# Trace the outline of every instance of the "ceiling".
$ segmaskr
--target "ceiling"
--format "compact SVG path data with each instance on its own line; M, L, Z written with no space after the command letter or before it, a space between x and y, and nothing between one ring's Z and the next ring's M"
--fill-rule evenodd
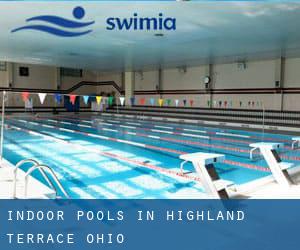
M147 68L170 67L189 65L198 65L206 63L229 62L240 60L267 59L281 56L292 57L300 56L300 3L268 2L148 2L92 2L69 1L67 2L0 2L0 60L6 61L21 62L79 68L95 69L105 71L124 70L138 70ZM86 22L95 21L92 26L92 32L78 37L58 37L44 32L29 30L23 30L11 34L11 30L27 24L25 20L34 16L45 15L54 15L74 20L72 13L75 6L82 6L85 10L85 16L80 21ZM177 31L115 30L106 30L106 19L110 17L131 18L136 12L141 17L158 17L158 13L176 18ZM156 33L163 33L164 36L155 36Z

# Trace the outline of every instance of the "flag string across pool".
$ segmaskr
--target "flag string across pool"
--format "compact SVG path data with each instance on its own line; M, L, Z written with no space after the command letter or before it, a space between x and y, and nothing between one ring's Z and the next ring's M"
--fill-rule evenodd
M264 103L259 100L249 100L245 101L239 100L235 101L231 100L204 100L202 105L199 104L202 99L201 97L197 98L189 99L168 98L158 97L160 98L146 97L137 98L134 96L128 97L122 96L122 95L118 97L110 96L107 97L99 95L84 95L72 94L50 93L39 93L26 91L20 92L14 91L10 92L16 93L20 93L21 98L25 103L30 100L31 97L36 94L40 103L40 104L44 104L48 96L53 96L55 104L62 104L62 97L67 96L69 101L74 106L81 96L84 104L87 105L93 101L93 100L99 105L104 102L111 106L115 104L120 106L124 106L128 104L132 106L139 105L144 106L146 105L164 107L196 107L221 108L252 108L264 108Z

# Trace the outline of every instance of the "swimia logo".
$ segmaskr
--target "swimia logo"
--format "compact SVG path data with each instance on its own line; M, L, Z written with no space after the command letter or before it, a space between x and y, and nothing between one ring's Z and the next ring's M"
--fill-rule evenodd
M133 13L133 17L127 18L109 17L106 21L107 25L106 29L109 30L176 30L176 19L174 18L168 17L164 17L162 13L158 13L158 17L139 17L137 13Z
M63 17L52 15L44 15L36 16L26 19L27 25L16 28L11 31L11 33L14 33L27 30L36 31L42 32L61 37L76 37L85 35L92 32L92 30L87 28L95 23L95 21L81 22L79 20L83 19L85 15L85 9L79 6L74 8L72 13L74 18L74 20L67 19ZM132 17L128 18L112 17L106 18L106 30L111 31L122 30L120 31L141 30L150 30L157 31L168 30L166 31L176 30L176 18L169 17L165 17L161 12L155 17L139 17L137 13L134 13Z
M33 30L48 33L56 36L65 37L75 37L85 35L93 31L91 29L83 30L90 25L94 24L94 21L86 22L79 22L78 20L82 19L85 15L85 10L79 6L73 9L73 17L77 20L70 20L62 17L51 15L46 15L31 17L25 21L30 24L12 30L11 32L13 33L26 30Z

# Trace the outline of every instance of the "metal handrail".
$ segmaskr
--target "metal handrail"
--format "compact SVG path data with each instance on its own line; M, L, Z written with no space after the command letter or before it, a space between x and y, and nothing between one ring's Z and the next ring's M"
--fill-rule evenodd
M36 160L32 159L25 159L20 161L16 164L16 165L13 171L14 176L13 181L13 192L12 197L15 198L16 198L16 194L17 172L19 168L23 165L27 163L33 163L33 166L39 165L39 164ZM40 171L44 178L45 173L42 171ZM48 183L49 185L51 184L49 183Z
M45 170L48 170L51 175L51 176L55 182L55 183L59 188L66 198L70 198L70 197L58 179L56 175L52 169L49 166L41 164L39 164L31 167L26 173L25 177L24 196L27 197L28 182L28 178L31 173L37 169L41 171L41 169L45 174L44 169ZM52 182L48 177L46 173L44 178L51 183L51 187L53 188L56 193L56 198L58 195L58 194L57 190Z
M26 173L25 178L28 178L28 172L30 171L29 175L33 170L38 169L41 174L46 181L49 186L56 192L56 198L57 196L57 190L55 186L51 180L48 177L43 167L36 168L39 166L45 166L40 164L38 164L40 163L33 159L25 159L20 161L16 164L16 165L13 172L14 173L13 188L13 193L12 197L15 198L16 198L16 190L17 176L17 172L20 167L26 163L33 163L33 165ZM69 197L69 196L57 178L55 174L51 168L47 166L45 167L50 170L52 176L56 183L59 187L63 193L68 199ZM27 190L23 192L26 192L26 197L27 195ZM26 187L25 187L26 189L28 188Z

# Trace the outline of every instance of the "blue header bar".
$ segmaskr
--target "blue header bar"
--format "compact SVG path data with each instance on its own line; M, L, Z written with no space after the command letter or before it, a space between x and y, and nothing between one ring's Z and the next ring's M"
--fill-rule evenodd
M126 2L130 3L135 2L275 2L273 3L283 2L288 3L299 2L299 0L292 0L294 1L288 0L179 0L130 0L62 0L64 1L58 0L10 0L0 0L0 2L50 2L48 3L55 2L78 2L82 3L87 2L107 2L105 3L113 2Z
M139 250L168 249L176 250L213 249L235 250L239 249L260 249L267 250L298 249L299 244L300 200L231 200L227 201L211 200L73 200L69 201L37 200L0 200L0 240L1 248L6 250L15 249L112 249L116 250L121 249Z

